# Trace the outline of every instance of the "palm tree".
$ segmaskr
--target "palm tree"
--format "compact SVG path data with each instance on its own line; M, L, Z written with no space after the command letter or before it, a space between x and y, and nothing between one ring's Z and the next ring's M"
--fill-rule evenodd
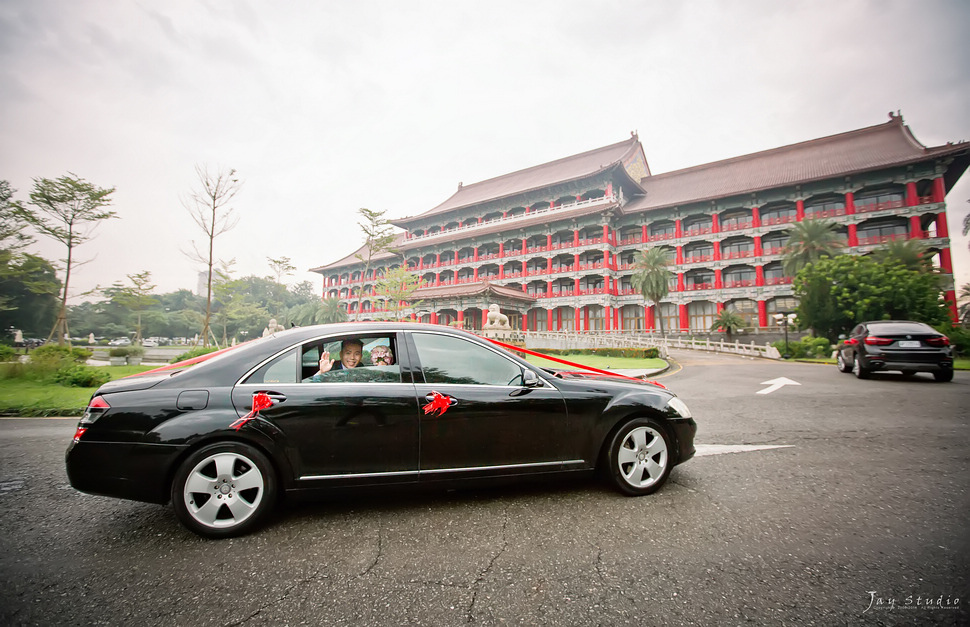
M296 324L302 326L307 325L333 323L346 321L348 317L346 310L337 298L328 298L321 301L315 301L298 306L290 311L290 318Z
M658 247L637 251L633 264L634 272L631 280L634 287L643 295L645 299L651 301L657 305L657 309L661 334L664 338L663 316L660 310L660 301L667 296L669 289L669 282L673 275L668 267L670 262L666 251Z
M737 332L745 326L745 320L737 312L726 309L722 309L715 318L712 326L711 331L723 330L726 334L728 341L731 341L733 333Z
M841 251L845 244L841 236L837 231L838 226L834 221L809 219L797 223L788 231L789 238L783 263L783 268L786 275L793 276L803 267L823 257L835 256Z
M913 239L898 239L887 242L885 246L875 251L874 256L879 262L896 261L908 269L921 272L928 272L932 270L932 266L926 255L927 249L921 241Z

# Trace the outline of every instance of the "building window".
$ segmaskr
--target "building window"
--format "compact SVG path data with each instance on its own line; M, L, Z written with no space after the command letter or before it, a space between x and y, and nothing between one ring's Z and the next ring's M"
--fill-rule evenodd
M753 241L748 238L743 240L735 240L722 243L722 259L728 259L750 257L754 255L754 248Z
M862 212L894 208L904 206L903 193L898 190L881 190L870 192L863 192L853 200L857 211Z
M740 267L738 268L732 268L725 271L723 277L724 288L743 287L755 286L756 273L754 269L750 267Z
M688 314L690 330L697 332L704 332L709 331L713 324L716 313L716 304L708 301L695 301L688 304Z
M766 210L761 213L761 222L763 226L767 226L795 222L797 215L796 207L787 206L785 207L779 207Z
M903 219L891 219L892 220L866 222L859 227L857 234L860 245L883 243L893 239L905 239L908 235L908 223Z
M828 218L845 215L845 204L844 199L838 198L814 200L806 207L806 217L810 219L815 219Z
M675 236L676 230L675 224L671 222L652 223L649 229L649 236L652 238L670 238Z
M758 310L756 301L748 299L737 299L726 304L726 309L737 313L744 321L745 327L754 327L758 326Z

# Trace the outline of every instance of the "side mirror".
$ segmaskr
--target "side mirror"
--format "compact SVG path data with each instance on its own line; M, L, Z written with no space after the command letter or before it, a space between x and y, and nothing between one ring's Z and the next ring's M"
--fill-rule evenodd
M538 375L533 371L526 368L523 372L523 385L526 387L535 387L539 385L540 381Z
M846 339L846 335L844 334L839 334L838 337L839 340L844 340Z

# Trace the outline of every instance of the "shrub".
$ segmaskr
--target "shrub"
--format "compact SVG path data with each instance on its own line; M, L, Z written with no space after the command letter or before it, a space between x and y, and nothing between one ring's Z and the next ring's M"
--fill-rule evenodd
M214 352L221 349L215 347L197 347L179 355L172 359L169 363L175 363Z
M799 340L789 340L788 345L788 351L793 359L805 358L815 359L818 358L828 358L832 352L832 347L827 338L821 337L806 337ZM780 340L772 344L781 354L785 354L785 340Z
M0 361L4 362L11 361L16 361L19 357L19 355L15 349L9 346L5 345L0 345Z
M949 327L937 329L949 337L955 356L964 357L970 355L970 330L960 327L947 326Z
M52 377L53 381L62 385L72 387L99 387L110 380L110 375L102 371L85 365L78 364L56 371Z
M132 346L116 347L111 348L108 352L110 357L144 356L145 351L143 347L136 345L130 345Z

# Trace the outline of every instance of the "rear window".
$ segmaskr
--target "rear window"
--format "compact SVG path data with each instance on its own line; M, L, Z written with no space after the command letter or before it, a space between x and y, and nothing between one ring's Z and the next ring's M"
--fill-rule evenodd
M939 334L934 329L923 323L907 322L888 322L886 323L872 323L868 325L869 330L871 334L884 335L909 334Z

